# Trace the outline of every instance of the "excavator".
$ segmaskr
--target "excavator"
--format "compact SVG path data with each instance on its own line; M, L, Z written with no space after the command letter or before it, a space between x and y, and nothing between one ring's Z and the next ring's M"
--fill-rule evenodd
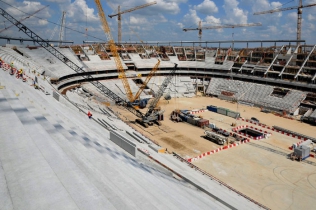
M119 96L111 90L101 83L97 79L86 73L83 69L73 62L63 54L59 50L54 47L46 40L42 38L33 31L12 16L8 13L2 8L0 8L0 15L7 19L10 22L15 25L18 29L24 33L33 40L63 63L78 74L82 76L86 81L88 81L94 86L102 93L114 101L118 105L120 105L139 118L135 121L146 127L156 122L160 126L159 117L164 111L157 111L156 107L165 90L173 77L177 69L177 63L174 67L169 73L158 90L155 96L152 100L146 113L144 114L132 106L127 105L134 99L131 91L129 85L125 85L124 87L128 90L127 93L129 99L129 102ZM121 64L118 60L119 59L115 45L113 39L110 39L109 43L111 48L113 48L113 54L118 65ZM125 73L122 66L118 69L121 76L127 81ZM116 56L114 55L116 51Z

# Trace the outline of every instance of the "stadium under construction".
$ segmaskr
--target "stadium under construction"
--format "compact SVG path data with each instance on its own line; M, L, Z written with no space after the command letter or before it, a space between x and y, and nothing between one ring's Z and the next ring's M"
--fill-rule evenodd
M183 42L142 42L98 43L94 41L87 41L79 45L70 44L57 46L44 39L2 10L3 16L12 21L21 31L28 35L29 39L4 37L0 38L10 40L19 40L21 45L9 44L0 47L1 68L0 73L0 200L0 206L6 209L312 209L316 199L315 147L316 134L316 45L307 45L304 40L271 40ZM31 40L35 45L22 45Z

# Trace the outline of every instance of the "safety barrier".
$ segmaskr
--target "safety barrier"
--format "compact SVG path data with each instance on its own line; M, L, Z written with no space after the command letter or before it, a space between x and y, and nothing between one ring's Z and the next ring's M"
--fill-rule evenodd
M221 185L225 186L225 187L243 197L253 203L264 209L266 209L268 210L269 208L251 198L235 189L224 182L220 180L214 176L196 166L184 158L183 158L179 155L173 152L173 154L176 158L182 162L186 163L189 167L193 168L197 171L198 171L204 175L208 176L211 180L213 180L217 182Z
M211 151L200 154L200 155L193 158L188 158L187 160L188 162L192 162L203 158L212 154L214 154L227 149L238 146L241 144L242 144L246 143L250 141L248 138L247 140L239 142L240 143L235 143L221 147Z
M305 138L297 135L292 134L282 131L278 130L274 128L261 123L259 123L246 119L242 118L238 118L238 120L244 121L247 122L263 127L263 128L271 130L281 134L286 135L290 137L298 139L306 140L309 138Z
M262 139L266 137L270 137L272 134L267 132L267 131L260 129L259 129L255 127L246 125L241 125L243 126L239 126L232 129L232 130L240 135L250 138L254 140L258 140ZM253 130L260 131L262 133L263 133L265 134L257 137L254 137L250 135L249 135L238 131L246 128L249 128Z
M189 114L196 114L201 113L206 111L204 110L191 110L190 112L189 110Z

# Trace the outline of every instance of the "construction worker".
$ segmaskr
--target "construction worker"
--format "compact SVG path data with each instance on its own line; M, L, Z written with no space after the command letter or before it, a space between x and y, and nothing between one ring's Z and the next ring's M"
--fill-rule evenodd
M0 68L2 68L2 62L3 62L1 58L0 59Z
M13 62L11 62L10 67L12 71L14 67L13 65Z
M21 71L21 69L17 71L16 78L18 78L19 79Z
M19 75L22 79L23 77L23 69L21 68L19 72Z
M88 110L88 114L87 114L89 118L90 120L92 116L92 113L89 111Z

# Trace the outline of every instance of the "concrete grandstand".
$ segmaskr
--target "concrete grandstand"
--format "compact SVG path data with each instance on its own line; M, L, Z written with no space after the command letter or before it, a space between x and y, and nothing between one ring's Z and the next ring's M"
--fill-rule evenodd
M3 209L157 209L255 209L265 207L246 196L231 189L219 182L182 163L172 155L154 153L150 148L151 141L147 139L117 118L115 113L109 110L106 115L104 111L96 110L99 106L89 101L89 95L81 89L69 92L64 96L59 94L56 87L47 80L50 76L65 75L69 72L57 60L49 57L42 49L19 49L13 50L7 47L1 47L1 58L8 64L12 62L17 69L23 68L24 76L28 78L25 83L9 74L9 69L6 64L1 70L0 109L1 113L0 136L1 159L0 175L1 191L0 203ZM128 154L115 144L111 136L114 133L123 136L134 146L134 155ZM88 119L85 113L89 110L93 110L93 119ZM34 89L34 81L38 82L38 89ZM117 94L121 91L118 85ZM182 81L188 82L188 77ZM134 137L129 136L134 133Z
M129 120L111 108L116 105L86 80L82 78L82 74L89 74L123 99L127 99L123 85L119 79L115 64L108 46L104 44L87 44L56 48L86 72L77 74L41 47L29 47L9 45L0 48L0 56L8 65L12 62L17 69L23 69L28 81L24 83L9 75L5 67L1 71L0 90L1 128L0 183L4 183L5 188L2 188L0 201L9 209L18 209L24 205L29 209L69 207L75 209L207 209L246 209L269 208L196 167L175 154L161 154L154 152L153 147L158 147L153 140L145 136L127 124ZM308 119L312 120L316 118L315 83L316 69L313 65L314 48L309 46L296 47L289 45L276 46L264 48L244 48L236 52L231 49L173 46L166 46L131 44L123 44L118 47L121 61L128 77L128 81L134 94L138 91L139 86L159 59L161 63L155 77L149 83L140 98L151 98L176 62L179 68L175 76L164 92L174 98L191 98L200 93L204 95L279 112L289 117L298 115L300 108L308 110ZM114 139L118 136L126 141L133 147L132 151L116 144ZM27 135L12 131L8 132L9 125L17 125L17 129ZM93 119L89 120L86 114L89 110L93 112ZM36 80L40 88L35 90L33 85ZM31 198L36 198L36 202L28 203ZM300 61L302 66L293 68Z

